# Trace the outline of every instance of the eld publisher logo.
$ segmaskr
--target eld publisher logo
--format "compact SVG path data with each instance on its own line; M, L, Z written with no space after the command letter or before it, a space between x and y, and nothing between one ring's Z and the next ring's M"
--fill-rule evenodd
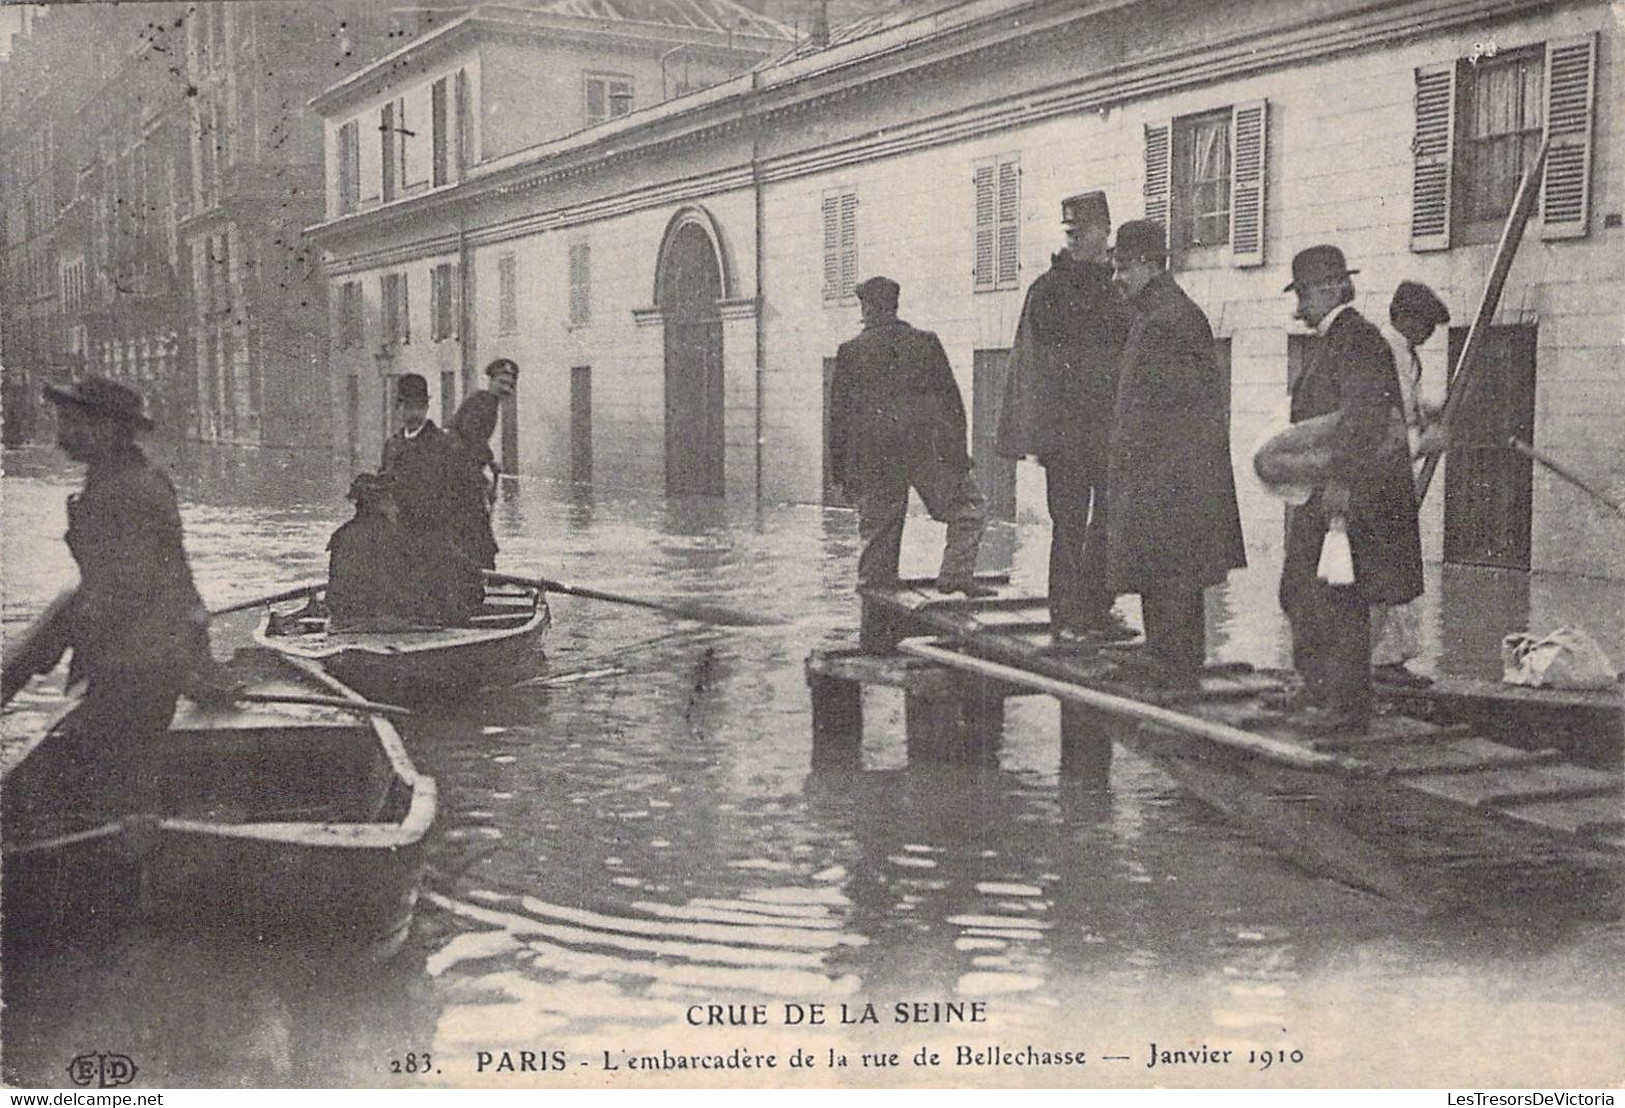
M75 1085L82 1087L94 1085L101 1088L117 1087L129 1084L138 1072L138 1068L129 1057L117 1054L101 1053L79 1055L69 1063L67 1070L70 1078Z

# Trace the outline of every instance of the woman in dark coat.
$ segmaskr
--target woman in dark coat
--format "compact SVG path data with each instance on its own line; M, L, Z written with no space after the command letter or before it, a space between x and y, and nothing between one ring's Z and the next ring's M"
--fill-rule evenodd
M1223 582L1229 570L1247 565L1230 455L1226 390L1213 356L1213 335L1205 315L1165 270L1166 249L1160 224L1136 220L1120 227L1114 257L1116 276L1134 314L1122 359L1108 467L1108 585L1113 591L1141 593L1149 659L1157 663L1169 684L1187 686L1196 682L1205 659L1204 588Z

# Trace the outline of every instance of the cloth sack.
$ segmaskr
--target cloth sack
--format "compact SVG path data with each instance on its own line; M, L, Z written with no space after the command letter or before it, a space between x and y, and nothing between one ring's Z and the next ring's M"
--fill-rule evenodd
M1564 626L1543 637L1524 632L1506 636L1502 642L1503 681L1514 685L1571 689L1605 689L1615 687L1620 673L1602 648L1581 628Z
M1355 580L1353 561L1344 518L1335 515L1328 522L1328 527L1323 539L1317 571L1318 578L1327 584L1337 586L1346 586L1354 584Z
M1267 492L1290 503L1299 504L1306 502L1314 489L1324 487L1331 481L1332 446L1342 413L1334 412L1293 424L1278 412L1268 424L1253 453L1253 469ZM1392 456L1410 458L1409 432L1399 408L1391 408L1387 431L1377 462Z

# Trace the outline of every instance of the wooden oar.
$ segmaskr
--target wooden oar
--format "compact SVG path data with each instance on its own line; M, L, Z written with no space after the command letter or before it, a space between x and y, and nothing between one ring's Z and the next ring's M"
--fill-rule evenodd
M406 707L361 699L311 694L293 694L240 692L233 695L232 699L240 703L287 704L332 707L354 712L397 718L408 718L416 714Z
M487 581L498 584L511 584L539 588L546 591L661 611L676 616L724 626L766 626L783 622L775 617L745 613L710 603L676 601L658 601L542 578L532 578L488 570L484 572Z
M0 704L8 703L28 682L35 674L45 672L54 667L68 646L68 615L77 591L77 587L64 590L54 598L26 629L11 637L4 660L0 667Z
M324 580L308 583L276 593L253 599L239 602L208 612L211 618L223 615L260 607L313 594L327 587L327 582Z

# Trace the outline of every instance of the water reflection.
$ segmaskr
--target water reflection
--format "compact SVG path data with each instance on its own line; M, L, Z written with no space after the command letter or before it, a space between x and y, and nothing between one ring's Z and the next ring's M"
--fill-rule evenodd
M860 765L814 773L803 658L812 647L854 637L856 530L852 513L505 482L495 517L504 568L641 596L698 597L782 618L776 627L725 630L562 595L533 679L405 728L414 759L441 784L428 894L407 953L386 976L283 972L247 951L185 950L140 934L107 959L7 974L6 1063L30 1083L61 1084L66 1060L91 1042L141 1051L144 1084L420 1083L387 1069L408 1048L456 1059L465 1081L474 1051L558 1049L595 1064L577 1079L601 1080L604 1057L680 1044L732 1049L745 1041L736 1027L692 1028L690 1006L769 1004L776 1020L747 1038L752 1049L791 1051L807 1033L781 1021L785 1005L986 1001L997 1028L864 1026L873 1043L1032 1043L1123 1055L1062 1083L1140 1083L1149 1041L1311 1048L1309 1081L1492 1079L1502 1064L1527 1078L1539 1057L1507 1029L1528 1026L1557 1059L1575 1061L1559 1030L1605 1059L1620 1056L1625 942L1618 923L1564 922L1554 906L1538 931L1418 918L1409 910L1296 871L1130 754L1118 754L1109 790L1088 789L1058 777L1058 708L1045 697L1010 701L998 766L986 769L908 765L899 693L870 692ZM325 537L347 514L344 473L319 460L175 457L190 550L203 594L216 605L322 575ZM6 621L25 620L72 571L59 537L77 473L38 451L6 455ZM1475 573L1434 577L1430 665L1483 671L1505 622L1531 618L1529 586ZM1210 630L1225 660L1284 661L1272 565L1240 574L1209 604ZM1392 1026L1446 1026L1477 1047L1453 1069L1385 1058L1380 1069L1353 1047ZM1047 530L999 524L986 548L1021 588L1043 591ZM903 572L933 573L943 530L921 518L906 531ZM1002 1069L942 1074L943 1081L1040 1079ZM221 649L241 642L251 618L216 627ZM1618 591L1600 590L1589 609L1618 612ZM850 1081L919 1080L865 1072ZM1599 1061L1574 1071L1612 1076Z

